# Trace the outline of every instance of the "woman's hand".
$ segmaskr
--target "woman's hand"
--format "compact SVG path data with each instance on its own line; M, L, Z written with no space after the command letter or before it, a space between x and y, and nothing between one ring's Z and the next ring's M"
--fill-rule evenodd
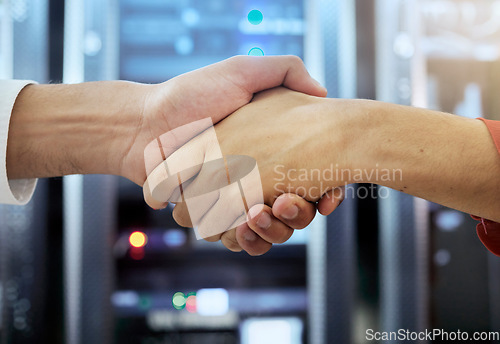
M264 203L268 206L273 206L277 198L287 200L288 196L280 196L286 193L295 193L313 203L335 187L342 185L342 180L329 181L326 185L317 174L324 166L321 151L328 150L331 158L331 149L316 137L323 130L326 122L321 108L323 104L321 98L313 97L281 88L278 88L258 94L251 103L237 111L215 127L223 156L245 155L257 160L260 180L247 188L254 190L262 187ZM231 208L241 197L237 189L232 191L220 189L219 195L215 195L205 203L197 204L196 215L188 214L187 204L181 201L174 210L174 218L182 225L191 226L193 221L197 227L200 235L210 240L220 240L222 232L226 231L222 236L223 243L230 249L239 250L245 245L245 237L256 239L245 225L239 226L237 231L227 231L240 221L245 222L246 216L240 209ZM187 159L204 159L198 162L200 168L191 170L189 175L182 175L182 181L189 181L183 185L184 196L202 195L208 192L207 186L217 180L224 181L233 168L238 169L238 161L228 159L228 168L216 167L212 164L204 164L217 155L212 150L220 149L209 142L208 132L200 135L171 155L166 161L170 169L184 165ZM266 230L272 213L268 207L261 211L255 210L249 212L249 226L261 225L253 231L268 242L285 242L291 235L293 231L280 231L280 237L272 237L272 232ZM178 203L180 191L175 183L163 189L161 195L155 195L163 201L167 200L173 196ZM337 191L326 198L331 210L337 207L342 197ZM260 203L258 199L246 195L247 208ZM340 166L343 159L340 148L336 160ZM324 212L328 212L328 207L323 207ZM193 160L188 165L196 165ZM342 140L338 140L338 148Z

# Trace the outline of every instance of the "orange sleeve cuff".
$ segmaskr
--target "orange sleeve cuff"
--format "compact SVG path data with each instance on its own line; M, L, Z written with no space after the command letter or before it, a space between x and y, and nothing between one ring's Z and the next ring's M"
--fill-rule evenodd
M476 220L480 221L476 228L477 234L479 238L486 248L495 255L500 256L500 224L495 222L484 219L475 216L471 216ZM486 120L488 119L478 118L480 120L484 122L489 130L496 147L500 155L500 121Z
M496 147L500 155L500 121L489 120L482 118L477 118L480 120L484 122L488 128Z

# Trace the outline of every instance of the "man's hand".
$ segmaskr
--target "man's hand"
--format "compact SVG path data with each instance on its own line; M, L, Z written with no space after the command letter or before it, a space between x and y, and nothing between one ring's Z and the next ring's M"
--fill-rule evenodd
M301 60L293 56L254 57L246 56L237 56L213 65L181 75L162 84L150 86L149 90L144 97L140 122L134 134L130 138L127 150L123 152L123 163L119 174L124 176L142 186L147 176L144 166L144 148L152 141L164 134L180 126L191 123L211 116L213 123L217 123L241 107L250 102L255 93L281 85L296 91L315 96L322 97L326 96L326 90L310 77ZM185 142L179 141L168 148L172 152Z

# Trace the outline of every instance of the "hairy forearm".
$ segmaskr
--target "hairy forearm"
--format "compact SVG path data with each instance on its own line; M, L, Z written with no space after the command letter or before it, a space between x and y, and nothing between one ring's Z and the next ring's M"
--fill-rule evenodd
M12 115L9 129L7 153L7 171L9 179L48 177L82 173L86 174L95 173L115 174L119 173L121 153L131 143L137 129L144 100L144 85L115 81L111 82L97 82L72 85L31 85L26 87L17 98Z
M500 221L500 158L486 126L480 121L429 110L370 101L336 101L330 106L341 106L356 108L355 115L345 119L344 134L349 138L349 149L346 153L347 165L350 170L360 169L363 180L351 180L351 182L364 182L382 185L456 209L496 221Z

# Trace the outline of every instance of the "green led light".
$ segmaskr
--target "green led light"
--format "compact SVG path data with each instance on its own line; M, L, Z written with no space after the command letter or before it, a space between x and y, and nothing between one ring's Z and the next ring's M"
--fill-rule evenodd
M186 297L183 292L179 292L175 293L172 299L172 304L175 309L180 310L184 308L186 304Z
M253 25L259 25L263 20L263 15L261 11L257 10L253 10L249 12L248 17L248 21Z
M264 56L264 51L262 49L255 47L256 48L252 48L249 52L248 55L251 56Z

